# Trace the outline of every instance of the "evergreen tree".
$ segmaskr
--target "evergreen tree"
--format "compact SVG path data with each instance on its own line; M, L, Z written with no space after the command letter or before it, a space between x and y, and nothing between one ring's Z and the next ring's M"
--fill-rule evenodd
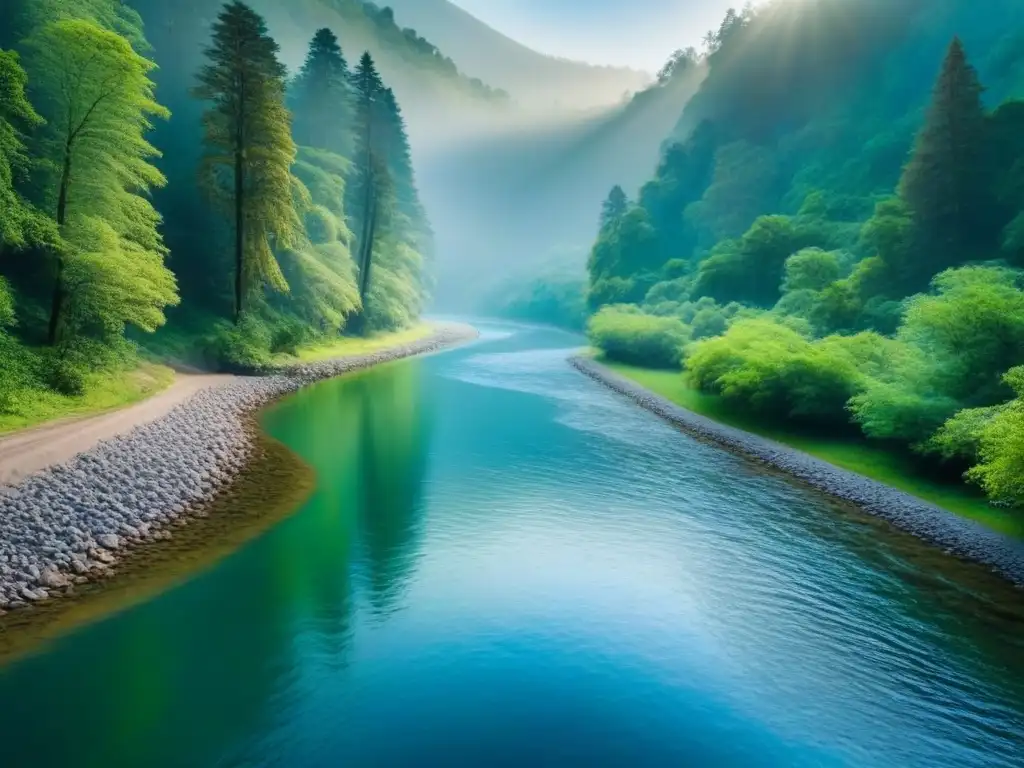
M199 172L204 192L230 215L233 224L234 250L234 319L237 325L246 307L246 297L267 285L282 292L289 290L274 253L274 247L288 247L301 237L302 224L293 201L293 182L290 169L296 157L296 147L292 139L290 115L284 104L286 69L277 57L279 46L267 33L265 21L245 4L236 0L226 6L213 26L213 43L205 53L210 62L201 69L194 96L211 103L204 116L206 153Z
M353 229L357 232L357 266L359 274L360 295L364 302L369 288L369 276L378 221L380 194L380 186L386 172L386 154L380 150L386 139L382 127L383 103L385 88L369 52L364 52L356 69L353 81L356 96L355 109L356 140L357 144L356 163L355 207L358 212L356 219L358 226ZM362 312L356 323L358 331L366 310L365 303Z
M600 230L604 231L618 221L626 212L628 208L628 199L621 186L615 184L602 206L600 221Z
M427 247L431 234L425 211L421 202L416 184L412 155L404 118L392 89L385 88L381 102L381 140L379 150L386 158L390 184L395 200L396 211L401 217L404 238L412 245L419 248Z
M960 39L953 39L934 90L932 103L924 126L917 138L912 157L905 169L900 184L900 194L913 219L915 245L907 263L890 265L908 291L918 290L926 285L931 276L948 267L982 255L992 244L986 241L992 230L990 219L992 208L987 180L989 167L986 161L986 120L982 100L983 90L975 70L968 62Z
M60 341L68 318L78 330L88 327L112 331L130 323L150 332L164 322L163 307L177 302L175 280L162 261L167 252L158 231L160 217L145 194L164 183L164 176L149 162L160 154L144 138L154 117L166 118L170 114L154 99L154 84L148 77L155 64L136 53L126 39L85 19L62 19L42 27L28 42L39 107L49 126L41 151L57 173L48 197L63 243L55 252L55 268L48 336L51 343Z
M353 147L352 128L352 100L349 71L337 38L331 30L324 28L317 31L311 43L304 65L292 84L291 103L294 116L294 134L299 145L327 150L345 157L351 157Z

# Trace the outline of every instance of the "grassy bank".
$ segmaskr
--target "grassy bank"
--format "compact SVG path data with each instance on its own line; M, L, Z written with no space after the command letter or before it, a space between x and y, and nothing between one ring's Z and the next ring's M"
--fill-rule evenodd
M339 337L328 342L301 346L294 355L283 354L274 356L275 362L285 364L297 361L312 362L353 355L365 354L418 341L430 335L435 328L429 323L421 323L411 328L393 332L375 334L367 337Z
M169 387L174 379L174 372L167 366L146 362L132 368L116 368L84 374L84 394L70 396L60 394L50 389L28 388L16 392L8 409L0 413L0 434L27 428L59 419L92 415L126 406L145 399Z
M653 392L689 410L717 421L785 444L845 469L855 472L906 492L957 514L977 521L995 530L1024 540L1024 516L992 507L981 494L965 484L945 483L923 476L916 470L910 457L866 441L855 441L803 434L766 424L750 416L738 412L717 396L703 393L688 385L683 376L677 371L649 369L602 360L608 368Z

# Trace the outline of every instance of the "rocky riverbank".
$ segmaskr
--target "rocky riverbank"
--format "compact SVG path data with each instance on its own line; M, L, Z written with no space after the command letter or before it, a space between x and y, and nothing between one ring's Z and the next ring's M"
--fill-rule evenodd
M121 556L141 543L172 538L172 527L190 518L206 516L205 508L247 467L255 443L256 425L251 417L259 408L310 383L405 357L432 352L475 338L478 333L468 326L445 325L421 340L371 353L289 367L264 376L238 377L196 394L161 419L139 427L125 435L103 443L65 463L31 476L15 486L0 488L0 613L74 592L76 585L109 576Z
M590 358L575 355L569 360L577 370L615 391L695 437L711 441L751 459L782 471L831 496L850 503L954 554L986 565L1019 586L1024 586L1024 542L1009 537L908 494L771 440L722 424L683 408L618 375Z

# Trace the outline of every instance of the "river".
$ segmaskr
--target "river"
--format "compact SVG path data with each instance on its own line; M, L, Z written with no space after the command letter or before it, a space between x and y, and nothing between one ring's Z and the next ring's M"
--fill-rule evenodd
M481 341L454 351L390 365L306 389L265 415L265 427L317 469L318 488L301 510L212 568L159 596L60 638L38 653L0 668L0 763L6 768L65 766L289 766L829 766L928 767L1024 765L1024 595L977 567L959 562L874 520L711 446L694 441L571 369L564 360L579 339L559 331L484 323Z

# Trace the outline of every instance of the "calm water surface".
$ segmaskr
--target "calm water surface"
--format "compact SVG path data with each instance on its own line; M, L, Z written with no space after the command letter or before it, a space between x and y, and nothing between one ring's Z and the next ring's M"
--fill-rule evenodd
M267 416L266 427L317 469L319 489L301 511L214 568L151 601L71 634L37 655L0 669L0 766L18 766L566 766L1024 766L1024 612L1022 594L985 574L713 447L697 443L574 372L564 360L579 339L549 330L491 324L478 344L440 355L396 364L303 391Z

